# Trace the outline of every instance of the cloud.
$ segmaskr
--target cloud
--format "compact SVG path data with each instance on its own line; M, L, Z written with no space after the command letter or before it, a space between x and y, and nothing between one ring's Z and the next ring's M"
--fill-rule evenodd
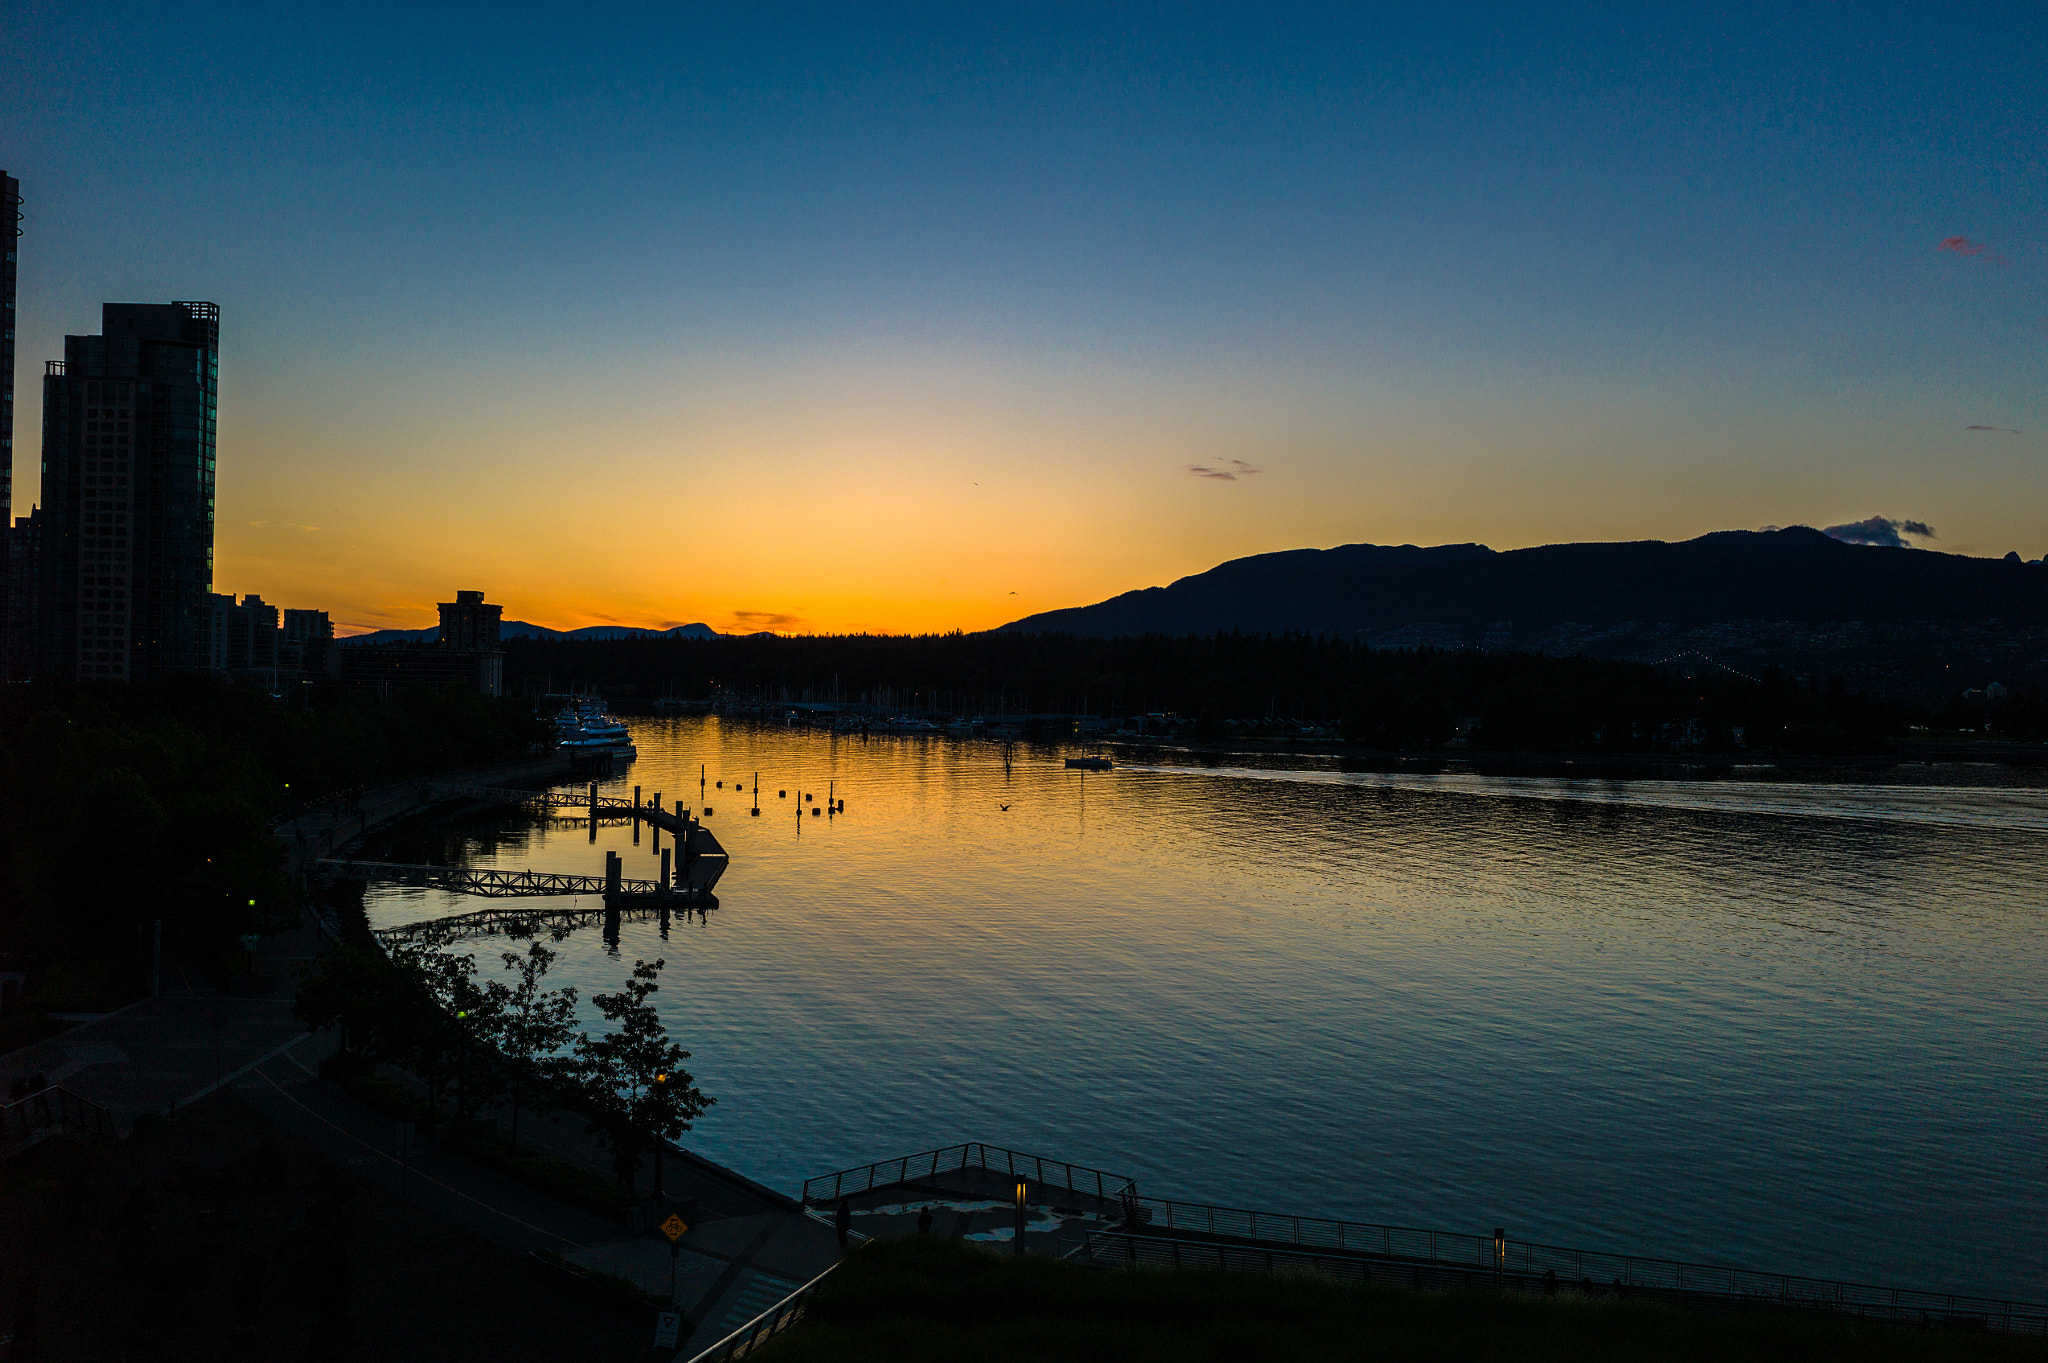
M1907 537L1926 539L1938 537L1932 526L1922 521L1874 516L1862 521L1827 527L1822 533L1845 543L1884 547L1912 547Z
M2005 265L2009 263L2001 254L1980 243L1974 242L1964 236L1956 235L1944 239L1938 243L1935 249L1966 257L1982 257L1990 264Z
M776 629L801 623L802 617L792 614L745 610L736 610L731 613L735 623L756 630Z
M1971 431L2001 433L2015 435L2022 434L2018 430L1981 424L1966 425L1965 430Z
M1259 474L1262 470L1241 460L1232 459L1227 462L1227 466L1219 466L1187 465L1187 472L1195 476L1210 479L1226 481L1234 481L1240 476L1247 476Z

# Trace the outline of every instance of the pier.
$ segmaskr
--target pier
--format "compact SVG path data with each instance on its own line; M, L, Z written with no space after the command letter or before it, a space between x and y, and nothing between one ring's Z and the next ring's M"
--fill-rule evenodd
M714 888L729 865L729 855L713 835L679 801L671 812L654 802L601 797L594 784L580 793L433 783L433 792L440 799L473 799L591 820L593 839L597 822L634 820L675 835L677 856L662 848L657 879L628 879L623 872L623 857L607 851L604 874L594 876L528 869L500 869L331 858L312 860L307 871L322 878L372 881L493 898L551 898L592 896L599 902L589 906L486 910L402 925L376 932L384 943L464 940L508 931L524 935L566 931L594 919L602 919L608 940L615 937L622 919L658 919L665 934L671 914L701 914L719 906Z
M598 795L598 783L590 783L586 791L569 792L553 789L521 789L438 782L431 787L445 798L463 798L604 820L629 819L643 821L673 834L680 834L685 827L699 827L679 800L672 811L663 807L658 792L649 800Z
M548 935L558 939L596 920L602 920L609 935L622 921L657 921L665 928L673 914L686 916L716 905L688 906L674 900L664 903L653 897L609 909L600 904L592 907L504 907L422 921L372 931L382 945L414 944L439 946L497 936L527 938Z

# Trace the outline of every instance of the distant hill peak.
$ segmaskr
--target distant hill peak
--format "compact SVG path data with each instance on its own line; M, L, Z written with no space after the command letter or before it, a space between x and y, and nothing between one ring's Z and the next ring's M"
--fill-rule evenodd
M564 631L521 621L503 621L500 627L500 639L585 640L606 640L636 638L678 638L711 639L728 637L702 622L663 628L614 625L595 625ZM345 637L338 641L343 644L384 644L432 642L438 638L438 625L418 629L386 629Z
M1499 552L1478 544L1380 546L1367 544L1283 551L1235 559L1161 587L1141 588L1098 603L1025 617L1001 629L1090 635L1310 632L1384 641L1466 639L1475 647L1553 647L1556 626L1596 629L1653 622L2040 619L2048 622L2048 574L2031 565L1859 542L1806 526L1781 529L1721 531L1684 541L1563 543Z

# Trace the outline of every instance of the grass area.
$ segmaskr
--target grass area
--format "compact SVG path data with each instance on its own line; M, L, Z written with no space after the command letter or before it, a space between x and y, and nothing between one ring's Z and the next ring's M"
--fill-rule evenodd
M499 1134L456 1128L445 1133L444 1144L464 1157L568 1203L609 1218L622 1218L631 1199L618 1184L586 1168L515 1145ZM415 1122L421 1130L450 1121L448 1114L432 1108L422 1096L396 1081L376 1075L356 1075L338 1080L355 1099L397 1120Z
M1902 1329L1829 1316L1764 1311L1719 1315L1569 1294L1553 1299L1474 1293L1422 1293L1350 1285L1307 1274L1259 1274L1157 1269L1091 1270L1051 1260L989 1253L953 1241L914 1239L878 1242L853 1254L822 1286L805 1321L762 1351L767 1363L915 1363L919 1360L1101 1360L1128 1363L1203 1360L1533 1360L1799 1360L1803 1363L1934 1363L1947 1360L2044 1359L2048 1351L2040 1339Z
M229 1090L184 1108L162 1130L121 1140L51 1139L0 1165L0 1332L17 1334L16 1357L56 1360L348 1360L352 1363L451 1363L543 1359L556 1363L609 1363L646 1358L654 1314L650 1307L617 1305L532 1260L524 1251L436 1218L278 1130Z

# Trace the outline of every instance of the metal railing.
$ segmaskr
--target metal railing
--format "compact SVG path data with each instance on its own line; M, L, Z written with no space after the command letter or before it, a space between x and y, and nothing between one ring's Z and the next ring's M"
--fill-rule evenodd
M1561 1247L1474 1234L1351 1222L1133 1196L1126 1200L1125 1233L1135 1240L1150 1238L1184 1247L1191 1243L1270 1252L1278 1250L1363 1261L1376 1260L1540 1281L1548 1273L1567 1286L1590 1284L1600 1289L1763 1301L1910 1321L1982 1321L1991 1329L2048 1334L2048 1304L1865 1284L1691 1262Z
M704 1350L688 1357L687 1363L710 1363L742 1357L780 1332L798 1323L803 1317L820 1283L839 1266L843 1260L836 1262L814 1278Z
M341 878L384 881L414 887L442 889L482 897L562 896L604 894L609 886L605 876L587 876L531 870L504 870L459 866L393 863L322 857L310 863L319 874ZM652 896L666 889L659 881L622 879L616 884L621 893ZM693 889L672 891L679 902L697 892Z
M52 1085L12 1103L0 1104L0 1144L35 1139L39 1134L67 1128L85 1130L97 1137L111 1137L118 1134L113 1118L104 1108L59 1086Z
M973 1168L1023 1177L1040 1188L1058 1188L1108 1201L1128 1201L1136 1197L1136 1185L1131 1177L978 1142L965 1143L877 1162L806 1179L802 1200L807 1204L834 1202L845 1196L954 1171Z
M439 946L503 935L526 939L546 935L561 937L574 930L606 919L612 912L601 905L593 908L573 907L491 909L371 930L375 939L387 948L403 943ZM717 906L714 898L676 895L668 907L653 898L626 903L614 912L621 922L657 921L668 911L680 916L699 913Z

